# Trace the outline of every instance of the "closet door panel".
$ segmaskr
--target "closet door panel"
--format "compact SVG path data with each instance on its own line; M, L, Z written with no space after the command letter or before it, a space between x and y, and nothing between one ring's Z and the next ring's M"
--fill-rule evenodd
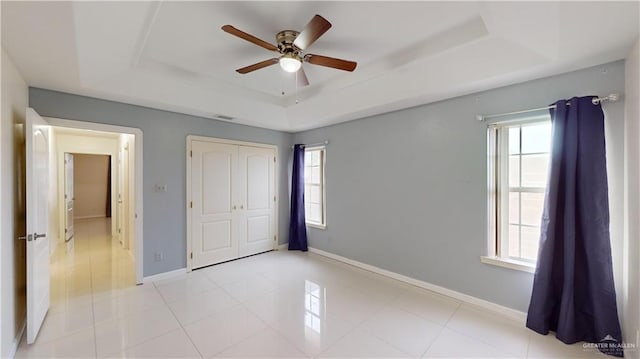
M192 141L192 171L191 175L192 203L191 215L192 221L192 239L193 269L233 259L238 257L237 222L237 211L233 208L236 195L236 186L238 151L237 146L210 142Z
M239 146L239 154L238 183L240 187L239 196L240 204L238 232L240 252L240 256L245 256L272 250L274 245L275 195L275 153L273 149L244 146Z

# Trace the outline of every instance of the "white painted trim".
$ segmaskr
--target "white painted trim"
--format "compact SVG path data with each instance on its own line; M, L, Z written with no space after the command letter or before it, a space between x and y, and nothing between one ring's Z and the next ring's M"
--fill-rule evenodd
M89 215L87 216L75 216L74 215L75 219L81 220L86 219L106 218L107 218L106 215Z
M186 251L185 255L186 257L186 272L188 273L192 271L193 267L192 259L190 255L192 252L192 235L191 231L192 223L191 207L192 199L192 190L191 186L192 178L192 148L193 136L188 135L186 139L186 201L185 205L186 211Z
M277 246L276 250L288 250L288 244L290 243L286 242L288 243L281 244Z
M357 261L328 252L311 247L309 247L309 252L339 261L362 269L394 279L425 289L480 307L524 324L526 320L526 313L475 297L436 285L390 271L374 266Z
M279 157L278 146L273 146L275 159L273 168L274 172L274 184L273 193L275 197L274 210L274 240L272 249L276 251L279 247L278 243L279 239L279 191L278 193L280 180L279 173L281 172L278 170L279 166Z
M143 278L143 283L148 284L146 283L151 283L153 282L162 280L175 278L186 274L188 269L184 268L180 268L180 269L170 271L157 274L149 276Z
M26 329L26 315L23 320L23 322L16 336L12 341L10 349L8 353L8 358L11 359L15 358L16 353L22 338Z
M149 10L145 18L145 22L142 31L140 31L141 36L138 41L135 48L135 53L133 61L132 67L135 68L139 66L140 59L145 48L152 29L154 25L158 15L160 9L162 5L162 2L152 2L149 7Z
M505 268L522 271L530 273L535 273L536 264L532 263L510 259L508 259L492 256L481 256L481 262L487 264L493 265Z
M135 186L134 190L135 196L135 210L134 214L135 232L135 269L136 283L139 284L143 283L143 267L144 254L143 247L144 243L143 232L144 215L143 196L143 133L141 129L137 128L97 123L56 118L49 117L45 117L50 126L100 131L134 135L135 155L134 172Z
M309 227L322 230L326 230L326 225L315 224L313 223L307 222L304 224L308 227Z
M202 136L194 135L187 135L187 142L196 141L208 142L225 144L236 145L248 146L253 147L275 149L277 152L277 145L270 144L264 143L251 142L218 138Z

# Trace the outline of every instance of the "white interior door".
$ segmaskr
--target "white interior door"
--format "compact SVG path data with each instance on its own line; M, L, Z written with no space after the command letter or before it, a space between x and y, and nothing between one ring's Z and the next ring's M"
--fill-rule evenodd
M275 149L244 146L239 146L239 174L238 178L239 194L239 221L238 225L239 253L240 257L272 250L274 246L275 210Z
M127 239L127 249L135 256L136 232L136 219L137 217L135 207L136 201L135 188L136 190L135 179L135 147L134 136L128 135L127 143L125 148L126 162L126 173L125 177L127 181L126 186L126 190L125 192L127 195L125 203L126 205L126 227L128 228Z
M26 166L27 232L27 343L34 343L50 304L49 248L48 225L48 171L49 129L48 124L33 109L27 108L25 126L26 148Z
M233 183L236 177L238 152L236 145L231 145L200 141L192 141L191 178L191 231L192 253L192 268L197 268L233 259L238 258L237 221L237 186Z
M74 184L73 180L74 176L74 156L70 153L65 153L64 157L64 184L65 192L64 196L65 202L65 242L70 242L74 236L74 203L75 199L74 192Z
M129 207L130 199L130 192L129 169L129 147L127 143L123 149L123 163L121 171L121 176L123 180L122 201L121 205L123 214L122 229L123 246L125 249L129 249L131 240L129 233L130 233L130 219L131 215Z
M118 167L117 197L116 219L117 221L117 230L120 243L122 247L126 248L126 233L125 209L124 202L126 197L124 192L125 182L125 177L124 179L125 171L124 172L125 164L125 158L126 154L124 148L121 148L119 152Z

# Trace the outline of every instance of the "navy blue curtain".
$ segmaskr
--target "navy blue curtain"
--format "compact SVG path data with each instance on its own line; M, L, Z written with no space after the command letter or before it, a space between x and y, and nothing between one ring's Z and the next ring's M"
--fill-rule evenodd
M554 331L558 339L567 344L583 341L597 344L598 349L605 354L622 357L622 339L616 303L609 232L609 211L605 148L604 115L600 104L594 105L591 97L577 97L570 100L559 100L550 111L553 125L550 171L543 213L538 261L534 279L532 295L527 318L527 327L541 334Z
M304 192L304 161L305 147L301 144L295 144L294 149L292 176L292 186L291 199L290 218L289 241L288 250L297 250L308 251L305 215Z

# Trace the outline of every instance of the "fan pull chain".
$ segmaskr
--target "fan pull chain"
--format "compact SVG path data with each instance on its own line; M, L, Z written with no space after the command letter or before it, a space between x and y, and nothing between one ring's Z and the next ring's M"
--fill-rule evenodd
M295 76L295 94L296 98L295 103L297 104L299 103L298 94L298 72L300 71L296 71Z

